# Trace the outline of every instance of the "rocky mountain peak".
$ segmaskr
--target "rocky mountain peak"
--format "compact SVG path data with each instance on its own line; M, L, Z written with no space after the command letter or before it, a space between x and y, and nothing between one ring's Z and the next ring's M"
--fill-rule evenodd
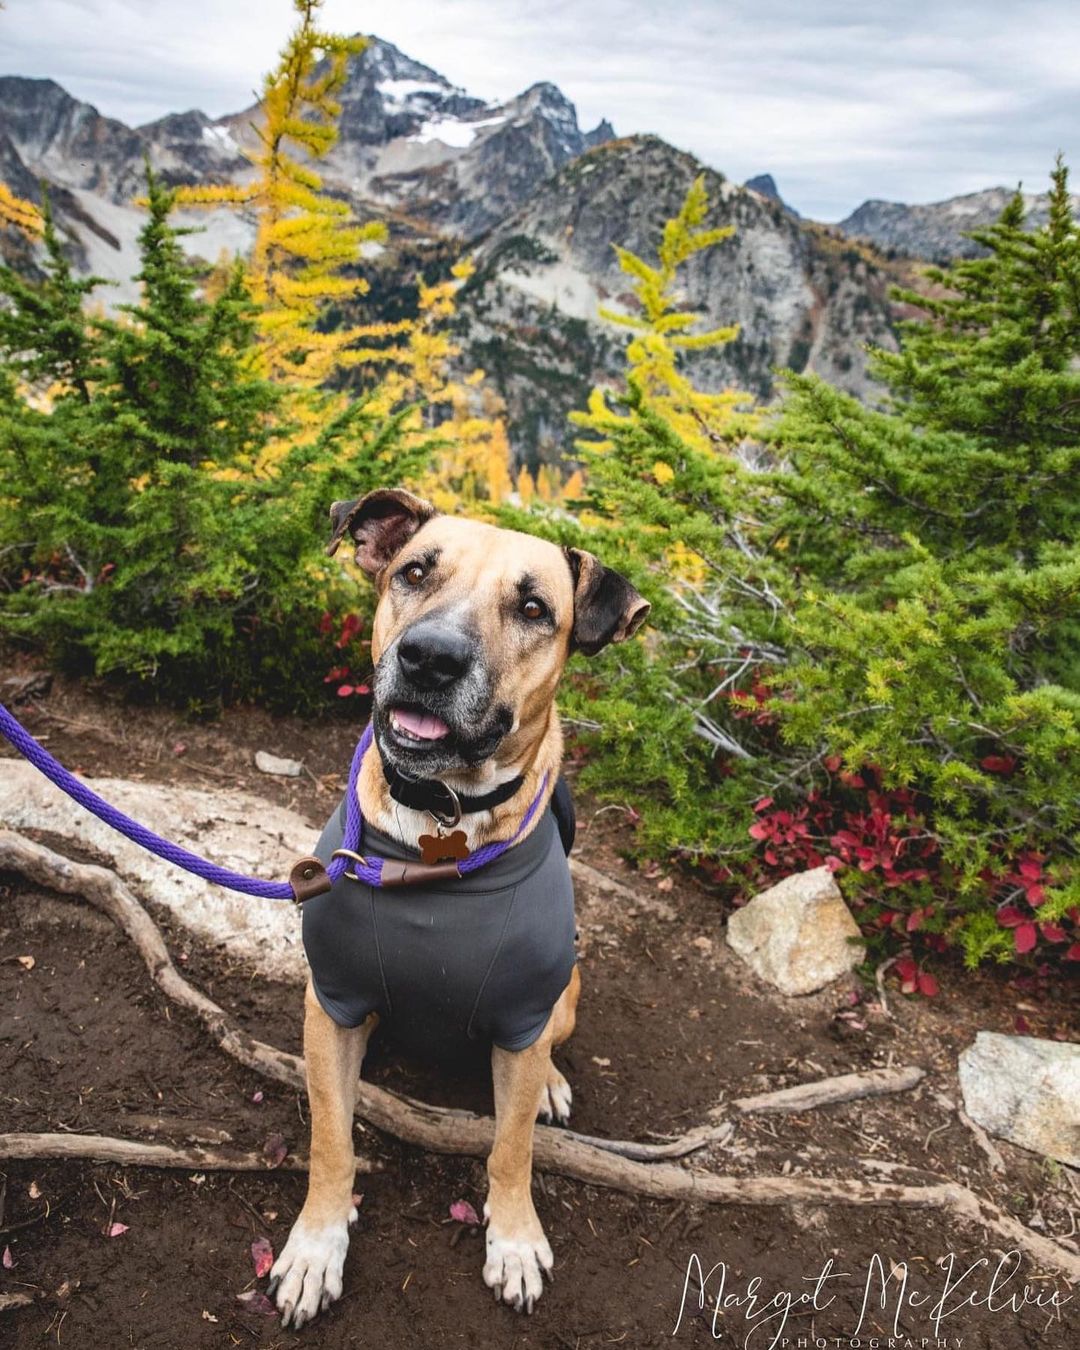
M866 201L836 227L843 234L868 241L883 251L943 264L957 258L982 256L986 250L969 236L970 231L983 229L996 222L1016 191L1000 186L927 204L909 204L872 199ZM1049 199L1047 194L1023 193L1027 222L1032 229L1041 227L1048 219ZM1074 210L1080 210L1080 196L1073 195Z
M794 217L799 219L799 213L784 200L780 194L773 176L767 172L746 180L743 187L776 202Z
M359 57L349 63L349 84L358 80L375 81L404 80L416 81L449 90L453 87L447 79L436 71L404 53L392 43L373 35L365 37L368 44Z

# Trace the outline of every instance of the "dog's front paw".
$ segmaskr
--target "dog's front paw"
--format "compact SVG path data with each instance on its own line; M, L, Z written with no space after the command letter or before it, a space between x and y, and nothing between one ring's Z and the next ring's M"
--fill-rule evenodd
M552 1273L553 1254L538 1220L534 1217L526 1231L513 1234L501 1232L494 1221L489 1224L486 1235L486 1257L483 1273L484 1282L493 1290L496 1300L502 1300L520 1312L530 1313L543 1291L543 1275Z
M344 1261L349 1241L348 1224L343 1221L317 1226L310 1225L301 1214L294 1225L284 1248L271 1269L268 1293L273 1297L282 1316L282 1326L299 1329L341 1296ZM356 1212L354 1208L349 1214L349 1223L355 1219Z
M538 1113L538 1119L543 1123L553 1123L564 1126L569 1124L572 1102L572 1091L569 1083L563 1074L552 1063L549 1067L548 1074Z

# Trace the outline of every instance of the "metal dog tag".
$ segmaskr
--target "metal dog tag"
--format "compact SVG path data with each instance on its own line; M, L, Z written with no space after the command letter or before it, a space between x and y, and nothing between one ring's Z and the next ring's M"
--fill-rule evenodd
M449 835L421 835L418 840L421 853L421 860L424 864L431 865L446 861L456 861L468 858L470 851L468 847L466 832L454 829Z

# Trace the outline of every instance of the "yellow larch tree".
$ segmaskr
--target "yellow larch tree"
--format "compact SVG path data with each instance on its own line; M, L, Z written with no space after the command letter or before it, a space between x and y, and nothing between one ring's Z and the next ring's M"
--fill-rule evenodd
M455 310L457 290L473 275L473 264L466 258L453 266L449 278L429 285L422 278L418 284L417 316L404 341L388 355L392 364L377 395L391 407L409 403L418 404L407 427L410 434L429 437L434 429L438 447L431 471L420 487L441 510L452 510L460 503L471 509L500 504L511 491L510 448L506 430L504 405L494 391L483 384L484 372L477 369L458 379L452 376L452 363L461 352L447 328Z
M677 215L666 222L654 265L626 248L615 246L621 270L628 275L639 307L631 314L601 308L601 318L632 332L626 351L628 382L640 391L646 402L670 423L688 442L702 449L723 439L735 413L752 402L747 394L731 390L710 393L697 389L679 367L682 353L722 347L739 336L737 324L695 333L699 315L679 308L679 269L695 255L731 237L735 227L706 228L704 223L710 206L702 175L692 184ZM624 419L610 408L603 390L593 389L586 412L571 415L574 422L605 438ZM666 464L656 466L659 480L672 471Z
M178 194L179 203L209 207L229 205L254 211L258 226L248 270L248 285L259 312L261 373L291 385L319 389L340 368L386 358L386 351L372 347L406 328L403 324L375 324L320 331L319 322L329 304L341 305L366 293L369 284L361 277L344 275L343 268L358 261L365 244L385 242L387 231L382 222L356 222L347 203L324 191L320 174L312 167L335 145L340 106L334 97L346 80L348 60L365 49L366 40L322 31L316 24L322 0L293 0L300 20L289 38L276 68L265 77L260 102L262 119L254 128L258 146L247 155L256 171L249 182L205 187L184 187Z
M32 236L40 235L43 230L43 219L36 206L32 203L15 195L4 183L0 182L0 226L13 226Z

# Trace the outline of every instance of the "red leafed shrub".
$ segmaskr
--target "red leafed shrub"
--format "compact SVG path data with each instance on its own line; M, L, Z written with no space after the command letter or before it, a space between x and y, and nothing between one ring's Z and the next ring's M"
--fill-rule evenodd
M988 955L1000 960L1026 958L1032 964L1049 960L1080 961L1080 906L1058 913L1049 900L1056 878L1044 855L1024 849L1011 858L1002 854L981 876L982 892L960 896L933 829L928 803L908 788L883 788L880 773L871 767L856 773L842 771L838 756L824 762L832 777L828 790L813 789L799 806L784 807L768 796L756 801L749 834L760 846L746 878L756 888L771 885L792 873L825 865L835 872L866 939L871 961L899 951L894 968L903 992L931 996L938 992L937 980L921 966L925 957L959 944L971 965Z
M346 613L339 622L330 612L324 612L319 622L319 633L329 637L340 623L334 646L341 651L353 643L365 648L370 645L368 641L358 638L363 629L363 619L355 613ZM360 677L348 663L332 666L324 678L324 683L334 685L336 694L339 698L368 697L371 691L366 676Z

